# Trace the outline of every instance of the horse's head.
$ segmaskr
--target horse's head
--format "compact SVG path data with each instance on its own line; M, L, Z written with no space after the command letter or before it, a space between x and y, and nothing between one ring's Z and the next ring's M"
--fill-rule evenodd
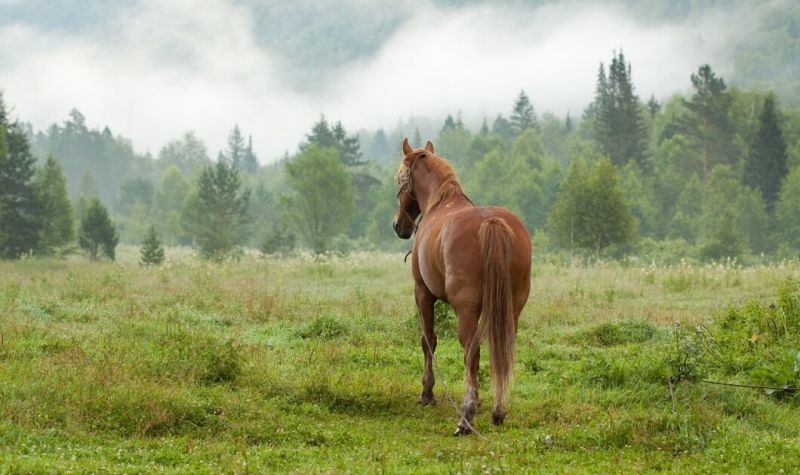
M433 145L429 141L426 145L424 149L412 149L406 137L403 143L403 150L404 156L395 178L397 183L398 191L397 195L398 207L392 225L397 236L403 239L409 239L413 233L416 220L421 213L420 207L414 194L413 185L413 176L418 160L423 159L428 155L434 153Z

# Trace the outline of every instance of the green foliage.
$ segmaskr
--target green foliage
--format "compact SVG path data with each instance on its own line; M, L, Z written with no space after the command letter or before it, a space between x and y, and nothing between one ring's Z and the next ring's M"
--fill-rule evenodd
M635 343L643 343L653 338L656 334L656 329L651 323L646 321L635 320L612 323L605 323L595 327L582 336L582 338L587 338L595 344L601 346L612 346Z
M800 466L796 444L800 426L794 394L768 398L762 391L679 382L668 385L675 342L663 322L679 321L692 339L697 337L689 322L710 322L709 314L722 303L771 294L774 283L800 270L796 261L737 269L715 265L688 265L681 272L706 275L709 281L677 296L643 279L650 272L656 284L677 271L674 267L625 265L565 266L543 262L535 266L532 286L537 290L519 320L516 377L506 426L492 427L485 382L488 368L484 353L480 371L482 404L475 423L486 439L463 440L448 436L459 415L448 402L463 390L463 353L455 334L456 319L443 304L437 307L436 395L440 404L422 409L416 403L423 360L411 279L400 283L397 276L409 271L400 253L353 253L347 257L302 255L207 265L177 251L170 265L154 271L135 265L139 249L121 244L117 251L121 265L74 260L34 259L0 264L0 332L0 413L0 468L13 472L208 472L365 471L522 471L534 465L545 472L574 471L796 471ZM730 366L699 368L706 378L753 384L753 369L780 367L797 342L792 332L751 343L750 323L726 330L708 323L723 349L738 341ZM737 309L736 320L769 321L769 300ZM742 283L736 286L725 276L738 272ZM585 336L596 334L612 345L604 346ZM431 458L431 434L441 454ZM649 325L657 330L648 340Z
M653 177L645 175L635 162L629 162L620 172L620 186L625 191L627 199L631 206L631 211L637 220L639 232L644 235L659 236L664 236L661 206Z
M491 133L495 135L501 139L505 144L510 143L513 138L513 132L510 121L499 114L498 114L493 123Z
M58 250L63 250L74 238L74 227L72 206L67 195L65 182L60 163L50 154L42 168L37 169L34 179L34 185L41 208L40 220L41 230L38 253L50 254Z
M735 212L729 208L725 208L720 215L715 215L713 223L708 228L706 232L706 241L702 246L700 252L702 257L707 260L714 261L718 261L727 258L734 258L741 257L745 250L745 239L744 235L737 226Z
M179 168L171 164L164 172L156 188L153 201L155 218L159 232L169 243L174 244L182 241L185 233L181 220L184 204L190 191L190 185L184 178Z
M730 122L729 113L732 103L732 97L726 90L726 86L724 80L716 75L708 64L700 67L697 73L690 76L695 92L690 101L683 100L684 105L689 113L681 117L679 128L686 136L690 138L702 157L703 173L703 179L706 179L714 166L720 164L737 165L740 154L734 149L734 131Z
M119 193L115 201L114 209L118 213L129 216L133 207L138 203L147 208L151 207L154 191L154 184L149 178L139 177L132 177L124 180L120 187Z
M473 139L471 134L467 129L463 127L455 127L448 129L443 129L439 134L435 144L437 155L441 156L450 160L457 165L464 163L470 158L469 153Z
M354 200L351 182L336 150L332 148L321 149L312 144L305 151L286 163L285 169L288 183L293 193L287 198L287 207L290 213L289 217L315 253L321 253L328 249L332 238L348 229L354 210Z
M363 237L366 233L370 216L373 210L372 206L375 202L380 193L381 182L375 176L372 171L366 169L350 172L353 193L355 198L353 215L350 226L349 232L349 236L353 238Z
M306 136L307 143L301 144L300 149L301 152L306 152L309 148L314 147L321 149L328 148L334 148L338 153L339 158L345 167L353 167L366 164L361 160L362 156L358 136L348 136L341 122L337 122L331 127L323 115L313 127L311 133Z
M537 122L533 107L528 96L523 90L519 94L514 104L510 119L510 124L511 130L514 136L518 136L526 130L530 128L538 128Z
M643 119L639 98L634 92L631 75L631 65L625 61L624 53L620 52L613 57L606 77L604 65L601 64L598 74L594 103L590 109L593 119L595 138L604 154L617 166L621 167L631 160L643 168L649 169L647 146L647 130Z
M751 153L747 160L745 167L745 180L748 185L760 191L768 207L771 208L778 197L782 180L788 174L786 147L776 110L774 96L768 96L764 101L763 107L761 112L757 131L753 141Z
M148 231L141 247L141 254L140 263L143 265L160 265L164 260L164 252L163 245L157 232L154 226L151 226Z
M582 204L586 197L588 174L587 165L581 160L575 160L570 165L566 179L561 185L556 203L550 213L548 222L549 228L553 234L556 242L563 247L568 249L572 252L578 245L576 234L579 232L580 223L582 219L581 214L583 210Z
M225 162L229 166L248 174L253 175L258 171L259 165L252 146L252 136L248 136L247 143L245 146L245 139L237 123L228 135L227 149L220 154L220 160Z
M751 372L751 376L756 384L767 386L764 390L767 395L778 395L791 394L797 392L800 387L800 350L789 355L778 364L770 367L760 367L755 369Z
M598 260L602 250L612 244L623 245L630 243L634 239L636 231L634 219L619 183L616 170L609 160L599 160L594 165L590 174L581 160L573 162L549 218L549 224L556 240L562 246L569 249L581 248L593 250Z
M546 212L552 206L561 175L561 168L546 156L536 130L528 128L514 140L510 153L505 153L499 148L490 151L476 164L466 183L466 188L470 197L480 205L505 206L518 214L531 232L545 227L547 217Z
M37 249L41 232L40 207L33 181L35 171L34 167L35 159L31 153L26 135L18 123L10 123L2 95L0 95L0 234L3 238L0 242L0 259L16 259Z
M786 328L792 328L795 332L800 333L800 281L795 278L786 278L778 290L777 299L777 309L780 313L780 317L782 318Z
M62 124L54 124L47 129L45 133L37 134L34 148L41 157L52 154L58 158L63 168L68 192L74 194L80 190L82 178L86 172L90 170L95 182L95 190L85 196L89 198L96 195L105 203L113 203L119 192L122 183L129 179L143 176L152 166L151 158L135 154L131 141L120 137L115 137L108 127L89 129L86 123L86 118L77 110L73 109L69 114L69 118Z
M263 254L281 254L293 251L295 247L295 236L285 225L276 225L271 228L261 244L260 249Z
M238 170L219 161L214 167L208 166L199 177L196 191L188 196L185 204L182 222L185 228L195 239L203 256L209 259L220 260L232 254L244 239L244 229L248 220L249 190L241 191L241 182Z
M439 337L448 338L455 338L457 335L457 317L452 307L448 304L438 299L434 305L434 327L436 332ZM416 328L420 326L419 315L416 314L417 322Z
M700 233L702 222L703 187L698 177L695 175L688 180L678 196L673 215L667 227L667 237L675 239L682 238L690 242L695 241Z
M307 339L330 340L345 336L350 332L348 326L344 324L337 319L329 316L320 316L315 318L303 328L296 333L302 338Z
M702 194L701 231L704 249L701 254L708 259L716 259L741 256L748 248L760 251L767 248L768 215L763 200L758 192L742 185L730 168L726 166L718 166L712 170Z
M783 184L775 211L776 219L778 226L778 236L783 244L795 250L800 250L800 167L795 167L788 175Z
M179 139L171 141L161 149L155 164L162 177L162 182L171 167L175 167L183 176L194 177L198 176L205 168L211 164L205 144L191 132L187 132Z
M800 288L795 278L788 278L780 286L777 292L777 304L767 305L756 300L749 300L741 307L730 306L718 315L712 325L700 325L693 334L676 326L675 347L670 356L671 382L709 380L728 378L736 375L747 379L742 382L720 381L726 383L762 386L766 395L785 396L795 393L800 384L800 353L796 349L800 339Z
M114 225L111 220L105 207L96 197L89 201L85 211L81 218L79 227L78 240L80 247L87 251L91 260L97 260L101 253L111 260L115 260L115 251L118 241L117 233Z

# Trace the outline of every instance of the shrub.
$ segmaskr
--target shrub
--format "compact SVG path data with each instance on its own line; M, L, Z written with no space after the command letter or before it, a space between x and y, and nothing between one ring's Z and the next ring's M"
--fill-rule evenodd
M298 332L299 336L304 339L310 339L331 340L349 334L349 327L339 321L329 316L319 316L312 321Z
M597 326L585 333L583 336L599 346L612 346L633 343L641 343L650 340L656 333L656 329L651 323L644 321L625 321L613 323L605 323Z

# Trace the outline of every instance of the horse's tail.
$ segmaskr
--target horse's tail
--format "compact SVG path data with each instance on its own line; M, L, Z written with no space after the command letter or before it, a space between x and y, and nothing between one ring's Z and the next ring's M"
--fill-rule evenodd
M502 218L492 217L481 224L478 232L483 269L482 312L479 329L479 335L487 337L490 357L491 377L495 407L502 407L506 400L507 394L513 375L516 332L516 324L514 320L510 270L513 235L511 228Z

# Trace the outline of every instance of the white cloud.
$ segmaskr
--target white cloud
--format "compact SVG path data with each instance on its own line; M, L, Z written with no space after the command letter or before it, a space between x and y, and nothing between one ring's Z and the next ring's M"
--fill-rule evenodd
M186 130L195 130L214 151L223 147L227 132L237 121L246 133L251 133L262 161L293 150L321 111L344 122L347 129L390 127L400 118L415 114L437 115L461 108L469 119L506 112L519 89L526 89L538 111L578 114L591 99L598 63L610 59L612 49L622 48L633 65L634 80L640 95L663 97L688 87L688 76L701 62L717 62L717 44L699 33L710 28L688 25L643 26L627 18L623 12L607 8L567 6L530 8L503 6L443 10L418 2L413 18L391 36L372 59L344 66L328 80L326 89L300 94L283 81L286 74L278 56L258 44L247 12L223 0L206 1L200 9L194 1L182 0L167 2L148 0L121 14L112 28L119 33L102 38L78 37L17 24L0 29L0 85L19 116L39 129L64 119L71 108L81 109L91 125L109 125L114 132L132 138L137 148L157 152L160 147Z

